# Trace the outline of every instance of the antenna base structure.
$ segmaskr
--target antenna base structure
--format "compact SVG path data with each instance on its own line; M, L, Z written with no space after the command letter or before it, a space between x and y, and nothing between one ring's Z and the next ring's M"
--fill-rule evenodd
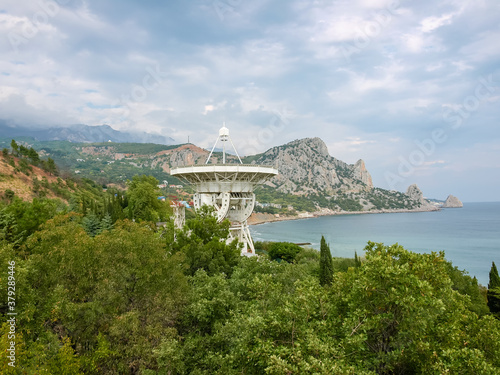
M195 165L175 168L171 170L171 175L181 178L193 186L196 192L193 198L195 210L200 209L204 204L214 208L214 213L219 223L227 219L231 222L229 242L236 239L243 244L241 255L250 256L255 255L255 250L248 226L247 220L253 211L255 204L255 196L253 192L255 187L264 183L279 173L275 168L257 165L247 165L243 164L230 138L228 129L224 125L219 132L219 137L210 154L205 165ZM223 164L208 164L219 139L224 143L230 141L238 157L240 164L226 164L225 147L223 147Z
M173 210L174 227L178 229L182 229L184 227L185 221L185 206L179 202L175 202L173 201L170 206Z

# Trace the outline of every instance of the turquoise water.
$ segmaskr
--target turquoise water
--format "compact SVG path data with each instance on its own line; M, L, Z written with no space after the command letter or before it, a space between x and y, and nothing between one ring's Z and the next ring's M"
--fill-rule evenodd
M464 208L446 209L436 212L375 214L327 216L308 219L268 223L249 227L255 241L270 240L296 242L310 242L314 248L318 249L321 235L325 236L334 256L345 257L353 257L356 250L359 256L368 241L381 242L388 244L398 243L410 250L421 253L444 250L446 258L460 269L465 269L472 276L476 276L480 284L487 285L492 260L500 267L500 202L492 203L464 203Z

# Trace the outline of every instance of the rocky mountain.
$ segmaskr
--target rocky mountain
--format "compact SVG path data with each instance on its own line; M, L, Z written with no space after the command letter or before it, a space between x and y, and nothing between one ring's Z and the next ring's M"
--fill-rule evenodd
M436 207L428 201L428 200L424 198L423 194L419 187L418 188L417 184L412 184L407 188L406 195L410 197L410 199L411 199L420 203L419 207L422 209L432 209Z
M276 187L278 191L302 195L312 193L320 193L333 194L334 192L355 193L371 191L373 187L372 179L362 159L354 164L348 164L331 156L324 142L319 138L307 138L294 141L281 146L274 147L262 154L243 159L256 164L269 164L278 168L280 174L270 181L270 186Z
M307 138L294 141L281 146L274 147L261 154L243 158L244 162L249 163L275 166L279 171L279 175L273 178L268 184L279 192L300 196L308 197L314 204L317 210L328 209L332 211L432 210L437 209L427 201L418 187L411 187L407 193L386 190L374 187L372 180L363 160L359 160L354 164L348 164L330 155L324 142L319 138Z
M11 126L5 121L0 121L0 133L2 138L31 137L39 141L43 141L64 140L77 143L81 142L86 143L102 142L137 143L152 143L168 145L176 143L172 138L160 135L143 132L124 132L115 130L108 125L90 126L81 124L73 125L66 127L31 128L15 126Z
M449 195L444 203L442 207L445 208L461 208L463 207L463 203L456 197L452 195Z

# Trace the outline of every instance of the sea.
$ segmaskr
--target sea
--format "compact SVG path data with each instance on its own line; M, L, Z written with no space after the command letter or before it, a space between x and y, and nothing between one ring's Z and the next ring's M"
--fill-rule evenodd
M464 203L463 208L444 208L439 211L427 212L364 214L325 216L296 220L274 222L249 226L254 241L285 241L297 243L311 243L311 247L318 249L322 234L329 245L334 257L354 257L355 252L363 256L365 247L368 241L381 242L387 245L397 243L409 250L421 253L444 250L446 259L461 270L467 271L470 276L476 276L480 284L487 287L492 261L500 268L500 202Z

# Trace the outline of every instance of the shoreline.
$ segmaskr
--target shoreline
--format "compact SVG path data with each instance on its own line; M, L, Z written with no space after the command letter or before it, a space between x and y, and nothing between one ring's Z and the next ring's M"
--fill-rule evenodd
M324 209L312 212L304 212L294 216L253 212L248 220L248 225L258 225L273 222L308 219L324 216L350 215L373 214L398 213L410 213L427 212L440 211L442 208L433 206L434 207L411 209L413 210L405 209L396 209L392 210L388 209L384 209L369 211L335 211L328 209Z

